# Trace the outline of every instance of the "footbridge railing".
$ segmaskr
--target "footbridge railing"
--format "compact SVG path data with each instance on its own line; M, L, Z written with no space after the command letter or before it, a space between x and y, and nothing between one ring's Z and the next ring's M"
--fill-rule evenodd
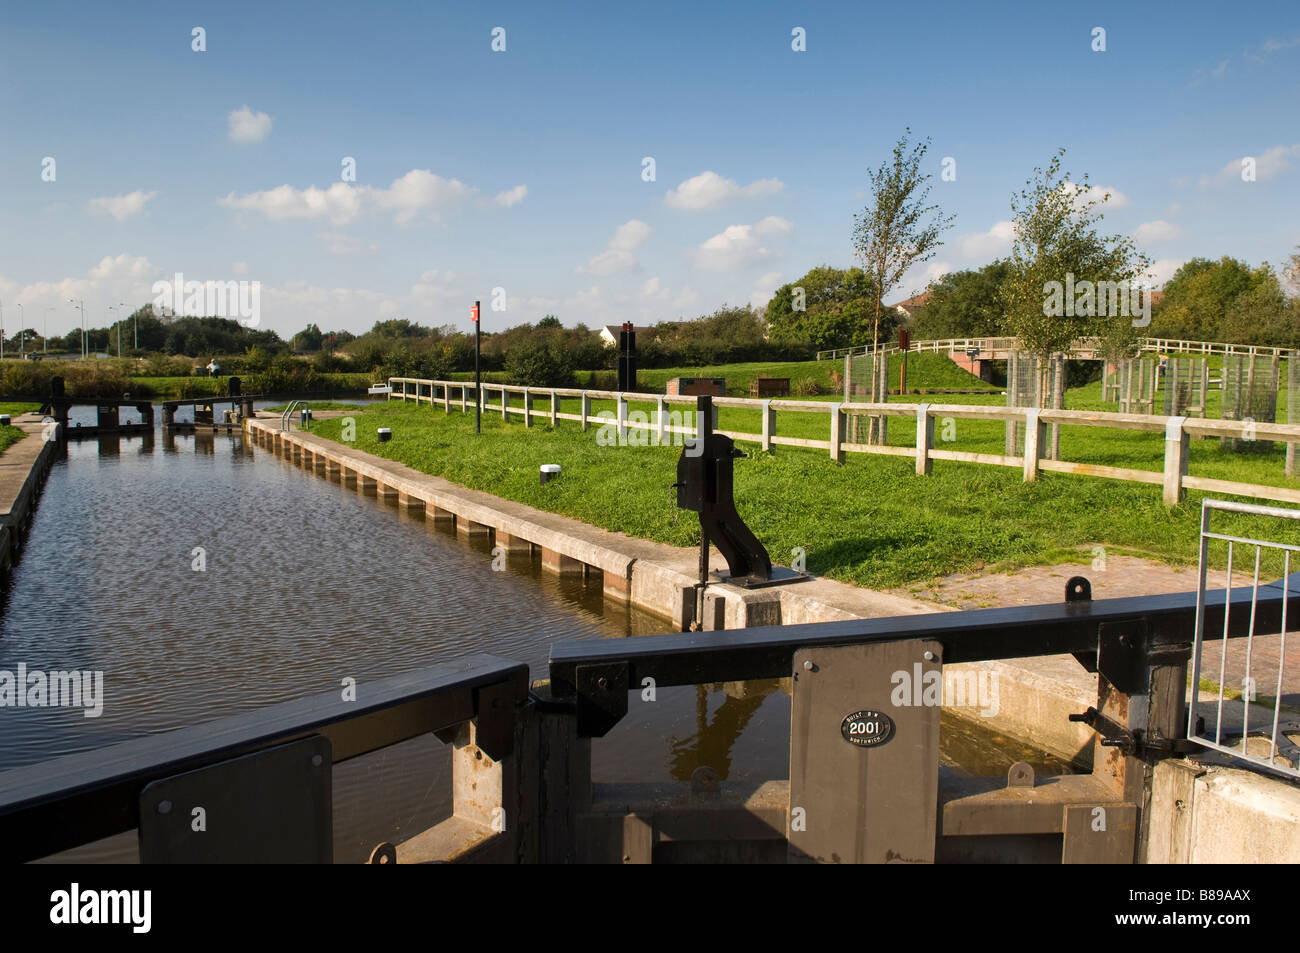
M1234 354L1284 357L1294 350L1286 347L1156 338L1142 338L1138 345L1142 351L1169 354L1221 355ZM1005 359L1008 353L1017 348L1017 338L1004 336L992 336L912 341L910 347L911 352L960 355L981 359ZM1082 338L1071 346L1071 355L1080 359L1099 359L1103 351L1101 339L1096 338ZM874 352L871 344L853 347L817 351L816 360L838 359L848 356L864 356ZM899 346L880 344L874 349L880 353L899 353Z

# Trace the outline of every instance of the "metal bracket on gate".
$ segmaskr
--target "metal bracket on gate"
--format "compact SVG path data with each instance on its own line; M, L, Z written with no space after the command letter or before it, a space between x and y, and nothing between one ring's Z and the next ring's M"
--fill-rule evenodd
M476 712L476 745L494 761L499 762L512 753L513 747L515 686L507 681L493 685L484 686L475 690Z
M1127 695L1146 694L1148 686L1148 661L1146 652L1148 627L1144 620L1135 620L1130 622L1103 623L1099 626L1098 667L1099 674L1119 691Z
M1117 747L1126 755L1149 761L1185 754L1198 750L1195 743L1181 738L1170 739L1155 735L1147 735L1141 729L1127 730L1102 714L1094 707L1089 707L1085 712L1068 716L1070 721L1086 723L1102 736L1101 744L1106 747Z
M577 735L581 738L602 737L628 713L629 670L626 663L601 663L575 666L575 684L577 703Z
M1065 587L1065 600L1066 604L1081 603L1090 603L1092 597L1090 581L1085 577L1076 575L1068 580ZM1097 652L1093 651L1071 653L1087 672L1093 673L1097 672Z
M513 752L514 700L517 690L512 682L503 682L474 689L475 745L494 761L499 762ZM433 734L445 744L453 744L464 727L464 722L434 730Z

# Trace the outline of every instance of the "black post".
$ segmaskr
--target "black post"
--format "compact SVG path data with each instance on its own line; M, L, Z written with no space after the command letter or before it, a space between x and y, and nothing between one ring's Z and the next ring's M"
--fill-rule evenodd
M711 395L698 395L696 423L697 446L705 466L704 495L705 508L714 500L712 496L712 464L707 455L711 443L713 414ZM710 539L706 528L705 521L702 517L700 522L701 538L699 561L699 584L697 595L695 617L696 630L703 630L705 603L705 590L708 584L709 571Z
M482 402L481 395L480 362L481 323L480 318L480 301L476 300L473 310L473 318L475 326L475 404L476 434L481 433L481 412Z

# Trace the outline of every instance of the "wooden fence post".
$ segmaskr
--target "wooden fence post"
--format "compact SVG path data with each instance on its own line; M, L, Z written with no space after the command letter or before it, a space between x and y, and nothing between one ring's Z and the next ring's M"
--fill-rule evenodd
M501 390L501 413L502 421L504 422L508 419L509 395L505 385L502 385Z
M550 395L551 401L550 426L554 429L558 426L559 396L553 388Z
M589 428L589 421L591 406L590 397L587 391L584 390L581 395L581 405L580 410L581 418L581 428L585 433Z
M657 399L657 409L656 413L657 421L657 446L665 446L665 402L664 397L660 396Z
M524 419L525 427L532 427L532 395L529 388L525 386L524 390L523 403Z
M932 471L933 462L929 455L929 450L933 447L934 427L934 420L929 413L930 405L926 403L919 403L916 409L916 475L929 475Z
M1183 428L1187 417L1180 416L1168 418L1166 425L1166 442L1163 481L1163 499L1166 505L1173 506L1180 502L1186 495L1182 480L1188 473L1189 451L1190 443Z
M843 404L831 404L830 456L834 462L842 465L845 461L845 451L843 447L843 441L845 414L842 409Z
M1047 424L1040 420L1039 408L1025 408L1024 469L1024 482L1032 482L1037 479L1039 472L1039 462L1042 456L1043 449L1047 442Z
M619 445L622 446L626 445L627 429L627 414L628 406L626 398L624 394L620 392L617 396L617 434Z
M772 450L772 437L775 431L775 411L771 406L771 399L765 399L762 404L761 412L762 416L762 450L769 452Z

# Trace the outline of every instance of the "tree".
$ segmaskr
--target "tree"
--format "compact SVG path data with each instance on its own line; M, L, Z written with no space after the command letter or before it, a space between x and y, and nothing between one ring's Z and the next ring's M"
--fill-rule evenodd
M553 328L558 329L563 327L562 323L558 317L552 314L548 314L539 320L536 326L539 329L546 329Z
M937 236L951 226L955 216L944 217L938 213L938 205L925 205L930 190L929 175L920 173L920 164L929 145L929 138L907 149L911 130L907 128L894 147L892 158L875 170L869 170L874 203L854 218L854 247L873 283L874 298L873 351L879 346L882 299L898 285L904 273L912 266L930 260L941 243Z
M304 330L295 335L298 350L304 352L315 352L321 349L324 339L324 335L315 323L309 323Z
M1015 236L1010 262L1011 271L998 293L1007 331L1020 339L1021 345L1038 356L1040 372L1038 391L1040 405L1045 396L1049 360L1054 353L1068 350L1076 339L1090 334L1123 333L1105 326L1104 321L1132 321L1132 317L1114 314L1099 317L1097 310L1110 310L1111 301L1100 302L1096 282L1117 282L1126 288L1149 268L1149 261L1137 251L1131 237L1099 235L1096 225L1104 217L1099 209L1110 195L1096 196L1085 175L1079 185L1059 170L1064 148L1055 155L1045 171L1037 167L1026 188L1012 199ZM1073 295L1066 308L1049 306L1054 287Z
M992 336L1000 334L1005 318L999 306L998 290L1011 273L1011 263L1003 258L979 269L950 272L929 285L929 297L913 319L912 336L916 340Z
M1223 340L1233 343L1244 343L1288 347L1300 347L1300 325L1297 321L1297 315L1300 311L1300 301L1287 299L1280 283L1270 270L1268 277L1255 283L1255 286L1239 295L1229 304L1223 322Z
M506 355L505 369L512 383L530 386L562 387L572 386L574 369L570 352L556 336L549 339L530 339L512 348Z
M1297 250L1289 257L1288 262L1283 269L1283 277L1293 297L1300 296L1300 245L1297 245Z
M1267 263L1255 268L1235 258L1225 256L1216 262L1203 258L1194 258L1183 264L1165 285L1162 305L1152 327L1155 336L1208 341L1252 341L1250 323L1236 322L1232 331L1228 327L1227 316L1239 298L1253 293L1267 297L1278 287L1278 278Z
M823 265L812 269L801 278L777 289L767 306L765 317L769 336L776 341L807 342L817 349L830 349L866 344L866 328L875 300L872 281L861 268L838 269ZM897 321L897 313L891 311L882 315L887 339Z

